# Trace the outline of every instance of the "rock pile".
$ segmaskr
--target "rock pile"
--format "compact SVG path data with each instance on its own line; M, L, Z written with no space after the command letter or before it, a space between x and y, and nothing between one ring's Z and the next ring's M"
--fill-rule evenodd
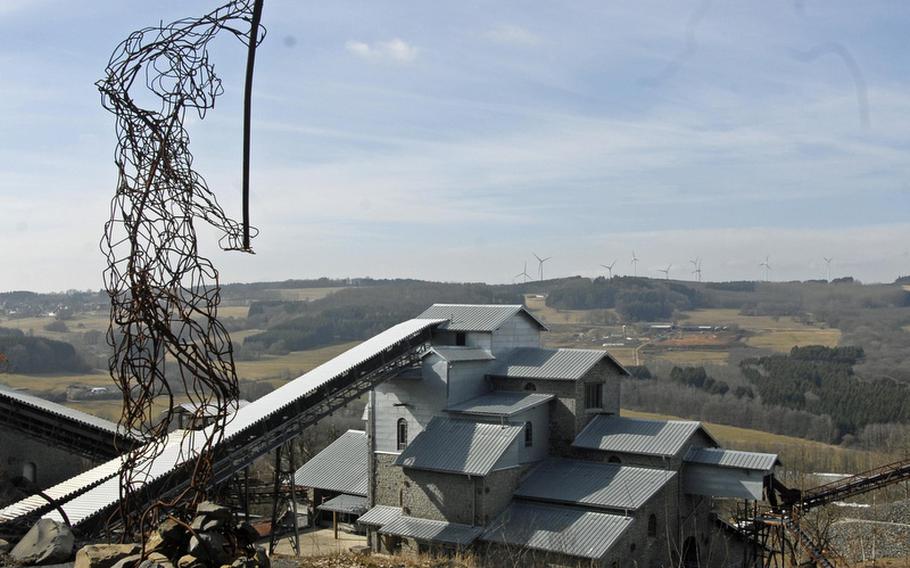
M229 508L205 501L197 507L196 515L188 527L172 519L167 519L147 536L145 544L145 557L143 558L140 545L87 545L78 551L74 568L270 568L270 561L263 548L255 546L260 534L248 523L238 523Z
M71 559L74 546L74 535L67 525L48 519L40 519L9 552L10 558L18 564L27 565L34 565L51 564L65 562Z

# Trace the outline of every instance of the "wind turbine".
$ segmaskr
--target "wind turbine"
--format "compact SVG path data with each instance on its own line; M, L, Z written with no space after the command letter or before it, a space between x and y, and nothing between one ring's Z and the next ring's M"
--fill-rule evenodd
M832 263L833 258L823 257L826 264L826 279L829 283L831 280L830 267L831 261Z
M658 272L660 272L664 273L667 280L669 280L669 273L672 266L672 264L668 264L667 268L665 269L658 269Z
M694 268L693 273L696 277L696 281L701 283L701 272L702 274L701 265L701 261L700 257L696 257L696 259L690 261Z
M539 280L542 281L544 276L543 267L544 263L553 257L542 258L532 252L533 256L538 260L539 266Z
M765 281L770 281L770 276L771 266L769 262L769 255L766 255L765 259L759 266L764 268L765 277Z
M513 277L513 279L516 279L522 277L524 278L524 282L527 283L530 278L530 276L527 272L527 261L525 261L524 266L523 272L518 274Z
M603 264L599 265L606 269L609 273L609 278L612 279L613 277L612 271L613 267L616 263L616 259L609 265L608 265Z
M639 261L638 257L636 255L634 249L632 252L632 258L631 263L633 266L633 276L637 276L637 264Z

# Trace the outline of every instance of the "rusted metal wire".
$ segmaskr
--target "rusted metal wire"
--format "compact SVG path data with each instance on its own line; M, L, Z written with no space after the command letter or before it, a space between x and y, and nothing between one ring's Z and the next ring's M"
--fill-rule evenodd
M219 243L223 249L251 252L248 239L257 231L232 219L223 210L201 175L194 170L184 120L188 111L203 118L223 90L209 57L209 43L223 30L248 45L247 96L251 85L253 53L265 34L259 23L263 0L234 0L198 18L189 18L136 31L116 48L106 68L106 77L97 83L104 108L115 115L118 141L114 157L119 179L101 246L109 261L103 277L111 302L111 323L107 338L113 350L109 371L123 393L122 427L142 435L152 443L129 451L120 474L120 502L118 518L125 538L139 533L163 515L186 518L210 490L212 448L219 443L233 402L238 398L238 383L229 334L217 318L220 293L218 272L209 260L199 255L195 223L201 219L224 233ZM149 503L149 496L140 494L150 461L163 452L167 431L175 412L175 397L185 394L200 412L210 414L216 427L195 433L199 448L188 488L172 500ZM248 199L249 102L245 103L244 200Z

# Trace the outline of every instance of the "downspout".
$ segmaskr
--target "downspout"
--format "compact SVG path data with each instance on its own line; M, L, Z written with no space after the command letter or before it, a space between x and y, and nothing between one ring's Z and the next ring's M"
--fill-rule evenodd
M376 446L375 435L375 391L371 389L368 396L367 409L368 418L367 423L368 445L369 458L368 461L368 503L370 508L375 507L375 450Z

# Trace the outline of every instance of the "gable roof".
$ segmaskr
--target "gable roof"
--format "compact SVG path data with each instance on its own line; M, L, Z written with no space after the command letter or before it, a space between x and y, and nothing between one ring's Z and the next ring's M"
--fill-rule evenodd
M433 304L417 317L428 319L445 319L449 321L442 324L439 328L454 331L476 331L491 332L496 330L509 319L517 314L522 314L528 318L542 330L546 331L547 327L535 317L522 305L468 304Z
M366 497L368 484L368 461L369 455L367 436L364 431L349 430L295 471L295 483L300 486L309 487Z
M562 459L549 459L540 464L521 484L514 495L519 498L567 504L577 504L592 507L628 511L637 509L643 505L669 481L675 476L675 472L666 470L626 466L612 464Z
M604 513L551 505L540 505L515 501L487 527L481 537L483 541L501 543L583 558L601 559L633 522L633 518Z
M581 378L605 357L609 358L608 352L601 350L575 349L562 348L558 349L549 349L529 347L524 347L511 350L506 357L499 362L489 371L488 375L503 377L529 379L577 380ZM628 374L617 362L617 367L624 374Z
M465 420L458 420L437 416L431 420L423 431L414 438L396 460L395 465L416 469L483 476L490 473L522 431L524 426L517 426L482 423Z
M402 515L382 526L379 534L388 534L396 536L411 538L418 540L444 543L464 546L472 543L482 532L483 528L463 524L406 516Z
M553 400L556 396L552 394L523 391L494 391L452 406L445 410L451 413L492 416L512 416Z
M449 362L468 361L486 361L495 360L493 354L487 349L478 347L446 346L433 346L427 353L434 353L438 355Z
M716 440L704 429L700 422L676 420L652 420L638 419L609 415L597 415L578 435L572 445L576 447L623 453L663 456L676 456L691 437L700 431L716 444Z
M772 470L775 466L780 464L777 454L738 451L718 448L690 448L683 460L689 463L694 463L741 469L757 470L767 472Z

